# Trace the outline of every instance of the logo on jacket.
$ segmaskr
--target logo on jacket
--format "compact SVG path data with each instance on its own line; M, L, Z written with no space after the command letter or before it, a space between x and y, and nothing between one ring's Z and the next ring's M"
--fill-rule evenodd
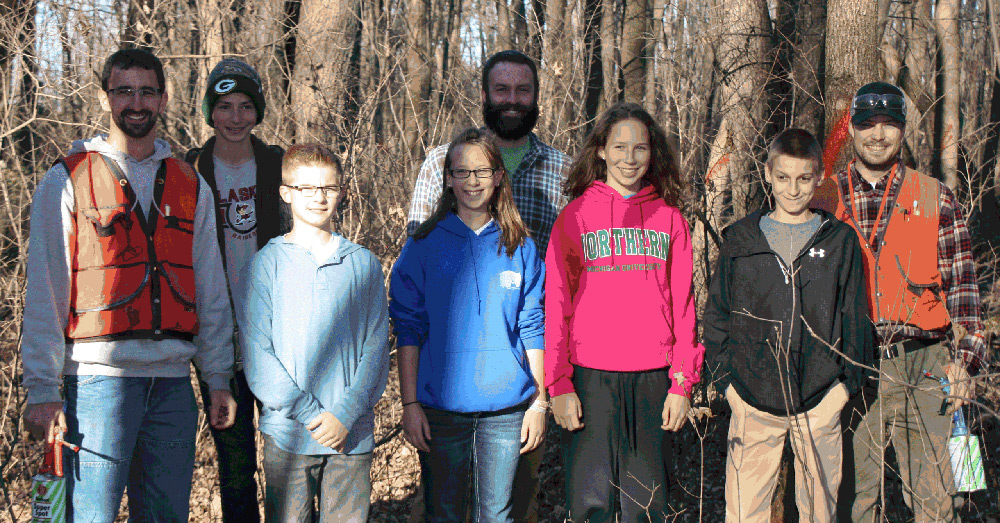
M499 278L501 287L510 290L515 290L521 288L522 278L520 273L507 270L500 273Z
M611 228L582 233L581 238L581 246L587 262L612 256L612 252L615 256L628 255L651 256L663 260L667 260L669 254L670 236L667 232L638 228Z
M812 258L819 256L820 258L824 258L825 256L825 251L824 249L820 249L810 248L808 255Z

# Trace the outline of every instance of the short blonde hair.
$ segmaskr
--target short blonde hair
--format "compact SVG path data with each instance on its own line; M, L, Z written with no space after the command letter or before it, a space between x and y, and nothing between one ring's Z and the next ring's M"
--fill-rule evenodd
M343 175L343 168L339 157L328 148L320 144L298 144L289 148L284 155L282 162L282 184L292 183L291 174L295 168L303 166L322 166L334 169L339 183Z

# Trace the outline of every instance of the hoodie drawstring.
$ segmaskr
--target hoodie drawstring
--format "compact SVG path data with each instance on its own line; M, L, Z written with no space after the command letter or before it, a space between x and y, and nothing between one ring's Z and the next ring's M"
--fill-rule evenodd
M467 235L466 237L468 246L469 246L471 258L473 266L473 273L477 296L477 311L480 316L482 313L482 298L480 289L479 274L479 270L478 268L475 249L472 240L471 236ZM470 231L470 234L475 234L475 232Z

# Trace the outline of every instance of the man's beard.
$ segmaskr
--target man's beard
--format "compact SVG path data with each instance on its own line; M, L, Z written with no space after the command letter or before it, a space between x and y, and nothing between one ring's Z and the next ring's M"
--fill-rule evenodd
M485 125L500 138L506 140L517 140L529 134L535 126L539 115L539 109L537 103L527 106L511 103L495 105L488 98L483 106L483 116ZM524 112L524 116L504 116L503 111L514 110Z
M888 172L896 163L900 161L902 150L902 145L898 150L886 160L880 163L873 163L869 161L861 151L856 151L856 159L870 171L875 172Z
M115 122L119 129L127 136L131 138L142 138L147 136L156 125L156 118L150 110L143 110L141 111L121 111L115 118ZM144 123L130 123L126 117L129 114L136 114L136 113L144 115L147 117Z

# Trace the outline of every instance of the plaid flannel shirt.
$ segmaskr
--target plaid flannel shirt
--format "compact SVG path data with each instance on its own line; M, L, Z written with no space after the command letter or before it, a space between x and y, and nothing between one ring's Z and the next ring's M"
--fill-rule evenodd
M552 227L559 213L568 202L568 197L561 191L572 160L565 154L544 143L532 132L529 136L529 149L517 170L510 176L514 202L536 245L539 255L544 257ZM441 195L444 158L448 148L446 143L431 150L422 165L414 188L407 220L407 233L412 234L422 222L430 217Z
M943 281L942 291L951 320L964 328L968 333L957 343L956 352L952 355L956 361L961 361L970 372L975 372L986 359L987 349L983 324L980 317L980 299L971 247L970 235L961 210L956 204L954 194L947 186L940 184L939 201L938 258L937 265ZM865 237L870 236L883 196L895 200L901 188L904 176L896 176L891 187L886 187L889 177L885 176L873 186L861 176L855 168L851 168L850 174L846 169L837 174L841 201L848 202L851 197L847 176L853 176L855 210L858 214L855 218ZM913 325L876 324L880 338L884 340L900 337L918 339L946 339L947 332L925 331ZM879 225L880 231L887 227L891 213L885 213Z

